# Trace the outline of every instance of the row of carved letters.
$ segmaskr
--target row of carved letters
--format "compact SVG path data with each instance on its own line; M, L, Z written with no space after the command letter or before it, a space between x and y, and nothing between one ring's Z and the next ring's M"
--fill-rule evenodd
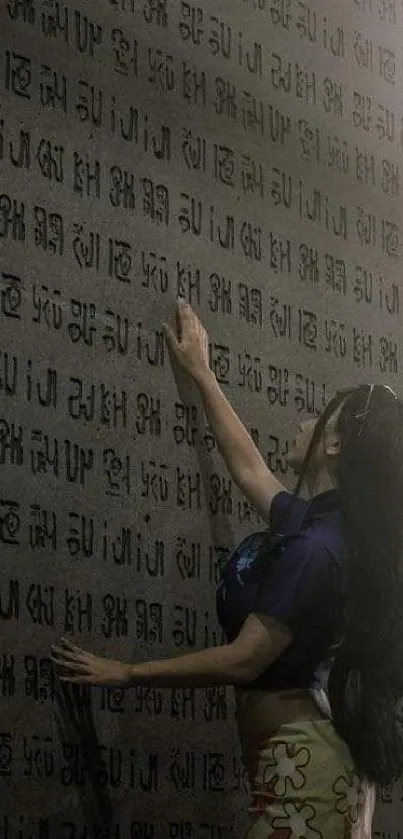
M28 824L26 815L17 816L14 808L12 814L0 816L0 834L3 839L233 839L234 829L233 825L221 823L222 815L215 823L186 820L177 821L167 813L163 824L149 821L129 821L123 824L114 820L112 824L86 822L84 825L80 818L74 820L69 814L64 821L60 815L57 822L45 815L34 820L30 818ZM138 805L137 801L135 805L137 813ZM376 834L379 839L383 839L380 835ZM222 811L222 801L219 807Z
M47 781L52 778L65 787L75 786L82 787L91 786L92 790L128 788L150 793L169 787L176 791L246 792L247 788L245 773L238 756L216 751L173 749L170 758L155 752L142 752L130 747L125 749L96 743L87 751L84 745L63 741L60 749L56 749L52 736L37 739L40 743L34 743L34 753L30 747L30 737L26 736L20 746L27 765L19 775ZM0 776L13 776L13 763L18 760L12 736L8 731L0 734L0 748L3 759L0 768Z
M292 371L287 368L269 364L265 370L259 357L250 355L246 352L238 355L239 371L243 378L237 384L256 393L262 393L267 396L270 404L285 408L293 407L298 413L319 414L323 408L328 394L328 386L301 373ZM161 402L156 394L142 393L137 404L137 414L133 431L140 435L160 436L160 414ZM28 362L26 398L28 402L34 401L43 408L53 406L55 389L55 370L49 368L40 374L35 371L31 379L32 369ZM184 443L193 447L198 440L199 421L193 406L182 407L182 403L175 403L176 418L179 422L174 428L174 440L179 445ZM12 352L2 351L0 355L0 388L9 396L16 394L18 359ZM371 334L357 332L354 337L354 359L359 367L372 367L373 342ZM213 344L213 369L218 380L224 384L229 384L230 356L227 348L222 345ZM380 340L380 350L383 361L381 368L383 372L396 372L398 346L390 339L385 337ZM207 452L214 448L214 443L207 429L201 437ZM107 403L103 416L106 427L115 423L114 414L110 415L110 403ZM268 375L268 385L264 380L264 375Z
M91 692L85 687L80 688L80 703L87 708L113 714L125 714L152 719L163 718L167 720L216 723L228 720L228 689L224 686L212 687L204 689L185 688L159 689L136 686L131 688L130 693L122 689L103 688ZM0 694L3 700L19 696L30 699L41 704L56 701L56 682L51 659L25 653L23 660L12 653L3 653L0 657Z
M256 12L255 19L259 27L263 24L261 13L267 14L270 23L275 27L279 26L285 30L289 30L296 14L307 7L305 3L294 0L244 0L243 6L249 17L251 13ZM402 16L403 10L398 0L350 0L350 4L353 9L374 17L376 22L395 25ZM166 27L169 22L167 0L146 0L142 9L146 22ZM119 14L120 12L137 13L140 5L134 0L109 0L110 6ZM333 6L329 3L329 7L333 12Z
M189 467L171 466L157 459L141 460L136 456L120 453L112 446L98 450L92 447L78 444L69 439L61 440L39 429L32 430L30 435L15 423L0 419L0 464L24 468L36 476L36 486L43 488L49 480L60 479L79 488L90 485L109 496L128 500L152 504L153 511L160 505L174 504L178 510L208 510L211 515L227 515L237 517L239 521L244 521L249 512L245 510L242 503L234 501L231 481L215 472L211 474L206 487L200 472ZM283 463L285 448L281 451L279 439L273 435L267 459L285 474L288 467ZM101 472L102 478L96 473Z
M214 609L194 609L182 603L153 601L138 597L127 597L120 594L107 593L102 596L98 590L98 582L95 583L95 592L59 588L40 582L29 583L25 580L11 579L2 583L0 607L1 620L14 625L52 627L66 634L93 633L106 639L121 639L129 637L140 643L160 647L168 645L177 649L216 646L224 643L223 631L218 626Z
M70 11L66 5L57 4L57 16L53 17L42 12L40 19L33 3L9 0L7 8L11 19L19 19L32 25L39 24L42 34L49 37L60 37L80 54L105 59L99 54L109 41L114 55L114 69L124 74L131 72L138 73L138 41L115 26L108 34L102 25L90 20L78 10ZM183 41L196 47L205 48L210 60L217 57L234 61L238 67L244 68L251 73L261 76L265 73L264 59L265 55L262 44L255 41L246 45L244 41L244 32L217 15L207 15L202 7L186 2L180 2L177 28ZM301 40L308 40L312 44L318 43L330 56L345 59L348 48L344 29L330 21L328 17L321 17L314 8L300 0L297 5L297 14L294 25ZM376 67L381 78L390 84L396 81L396 57L393 46L375 43L365 33L355 30L352 39L352 53L358 67L374 70L376 52L378 62Z
M182 127L180 155L188 170L205 174L210 169L215 182L238 191L249 198L257 196L262 202L267 195L276 206L282 202L288 209L300 189L299 180L273 166L260 163L249 154L236 151L227 144L211 143L202 135L187 127ZM400 166L385 157L379 158L375 154L356 145L352 152L347 143L334 134L323 138L320 128L303 117L295 121L296 134L299 145L299 157L315 166L322 162L325 169L337 176L351 176L349 180L358 181L361 185L377 189L393 200L400 195ZM70 183L73 192L83 191L83 169L89 182L83 192L97 198L101 197L101 167L99 161L84 160L76 150L69 158L71 172L66 171L66 148L43 137L38 141L32 139L30 132L20 128L18 139L5 129L5 120L0 120L0 159L18 169L32 170L36 164L41 175L52 183ZM146 116L142 141L144 150L169 163L172 157L177 159L179 150L173 148L174 133L167 124L151 130ZM108 172L110 190L109 199L112 206L119 206L119 183L123 181L132 194L131 203L135 206L134 176L114 164ZM131 108L130 113L130 129L124 136L137 144L141 143L138 110ZM141 197L145 214L149 202L152 179L146 177L137 179L136 191ZM295 122L288 119L282 126L283 142L287 133L291 138ZM287 202L281 197L280 181L287 183ZM127 209L131 204L126 197Z
M28 510L21 509L19 501L0 499L0 541L4 550L20 546L26 551L27 555L32 552L41 552L48 556L57 551L58 558L65 555L76 560L81 568L82 562L93 558L97 563L104 562L131 569L131 579L164 578L168 573L182 580L201 580L213 587L218 583L221 565L227 558L228 550L225 546L207 544L196 539L196 532L190 536L170 534L169 547L161 534L154 539L139 530L139 522L133 525L126 521L124 525L118 525L115 521L96 516L90 512L85 514L74 511L67 512L64 519L60 512L33 501ZM221 489L221 481L216 474L211 477L212 492ZM134 509L129 521L137 520L138 516ZM229 481L225 487L231 499L231 487Z
M169 434L171 444L194 447L200 444L208 454L215 448L215 441L210 429L205 423L198 406L177 401L168 406L155 393L143 391L127 391L104 383L94 384L77 377L70 377L68 381L62 378L55 368L37 371L31 360L27 361L25 376L23 363L13 354L0 350L0 392L13 399L13 405L16 398L53 411L58 410L58 419L69 418L87 423L94 422L109 429L127 428L129 415L134 441L148 436L158 438ZM265 392L271 404L279 403L285 407L290 406L294 398L294 406L298 412L318 413L322 406L320 390L311 382L306 382L306 401L303 397L303 374L297 374L292 393L292 380L287 369L281 372L273 365L268 365L265 371L260 358L246 352L238 354L238 370L241 378L235 383L253 393ZM254 427L251 433L259 447L259 429ZM397 358L397 347L390 347L390 359ZM372 341L362 347L363 353L372 351ZM272 442L277 439L272 434L268 439ZM6 435L6 428L2 426L2 434ZM270 450L267 457L273 456L274 452ZM172 407L174 416L169 416Z
M378 368L381 373L394 374L398 373L398 340L388 331L378 337L366 329L331 318L320 317L315 311L293 307L273 297L270 302L268 324L270 331L269 339L283 339L325 356L351 361L358 367ZM105 310L105 319L97 318L96 304L70 299L72 322L63 324L65 312L56 296L40 313L32 314L31 321L49 332L58 333L65 325L68 338L74 344L80 343L95 349L100 320L104 328L101 347L109 353L114 352L126 357L131 349L129 342L131 332L128 317L123 320L109 309ZM233 384L256 393L267 392L266 376L272 372L272 365L266 366L260 355L255 355L246 348L235 355L228 345L212 341L208 344L210 366L220 384ZM138 322L133 352L138 362L161 368L165 367L167 358L163 330L147 330ZM4 283L0 300L0 316L10 323L19 321L21 325L29 320L19 288L14 281L19 278L2 273ZM127 403L127 396L113 394L105 384L101 394L100 408L105 425L116 424L116 414L122 401ZM88 398L88 418L95 417L95 392L89 383L78 382L76 398ZM58 398L57 370L49 369L47 374L49 399L55 406ZM7 389L17 384L17 369L10 349L7 358ZM399 313L397 288L394 284L395 292L390 299L394 304L393 312ZM111 321L105 325L107 316ZM120 410L125 414L124 405Z
M391 264L397 263L401 256L401 233L398 222L382 217L358 204L354 209L338 203L326 193L315 187L307 186L300 178L293 187L291 179L285 172L280 172L278 183L279 191L275 193L273 184L271 194L273 209L279 207L287 212L295 208L301 221L313 223L315 230L323 230L344 242L354 235L355 245L374 250L391 259ZM242 220L212 204L206 205L192 194L182 192L179 196L180 205L176 212L177 231L185 235L199 238L212 245L252 263L260 263L268 258L269 231L254 220ZM167 185L144 178L138 186L142 193L141 212L147 222L168 227L172 218L172 204L174 200ZM27 238L25 203L4 193L0 197L0 238L26 244ZM116 167L111 171L112 185L109 195L110 207L125 209L132 217L137 205L133 174ZM101 197L100 167L96 161L92 172L80 157L77 165L74 189L84 197ZM49 229L48 251L62 255L64 245L62 217L58 214L51 214L58 226L55 231ZM34 217L35 228L43 242L43 231ZM44 223L42 208L35 207L34 212L38 211Z
M63 217L36 206L33 212L35 227L33 233L36 246L51 255L72 256L81 269L107 272L109 278L135 287L137 292L144 288L157 297L168 293L185 298L193 305L206 305L211 314L232 315L253 326L262 328L267 311L271 321L278 318L277 308L280 301L272 295L269 284L262 287L233 280L218 270L210 270L208 276L202 265L152 251L143 250L131 241L108 237L108 245L103 242L99 233L89 230L87 225L74 223L71 248L65 245L64 222ZM399 314L399 286L393 280L393 271L389 270L387 282L378 269L374 270L365 265L349 263L344 259L270 230L267 242L267 262L272 273L291 278L294 274L303 284L322 285L324 291L353 297L353 302L376 306L382 312L394 316ZM63 305L58 288L50 291L48 285L33 283L32 296L33 321L55 329L61 327ZM3 270L0 277L2 292L1 313L6 317L21 317L22 297L27 285L26 279ZM375 229L370 218L361 217L360 236L370 239ZM106 311L105 320L112 326L114 315L111 309ZM80 302L76 301L74 311L75 317L80 311Z
M296 12L307 7L305 3L301 3L296 0L243 0L248 7L248 13L256 12L255 18L259 25L263 24L261 13L267 14L273 26L277 26L289 31ZM403 9L398 0L349 0L352 8L373 17L376 23L386 23L394 26L403 13ZM135 0L110 0L110 4L118 11L135 11L132 7ZM333 6L329 3L329 9L333 10Z
M16 356L0 350L0 391L15 402L15 398L43 408L49 408L53 412L58 409L57 419L69 418L87 423L94 421L106 429L127 428L129 419L134 441L147 436L161 438L165 433L178 446L186 445L192 447L202 444L207 453L215 448L214 438L209 427L205 423L197 405L177 402L168 405L153 392L118 390L115 385L91 384L78 377L70 377L68 382L63 380L56 369L47 367L46 371L36 371L30 359L27 363L25 385L23 372ZM291 404L293 399L298 411L306 410L309 414L318 412L321 404L311 383L307 384L307 391L311 391L304 403L302 386L303 377L300 373L295 381L295 392L292 394L292 382L288 372L284 371L284 383L280 382L277 390L278 370L269 364L266 372L268 385L264 382L265 372L258 357L253 358L246 352L238 355L240 379L237 384L257 393L267 390L267 395L271 403L279 401ZM259 432L255 427L252 433L259 446ZM174 419L168 416L174 408Z
M340 117L350 113L352 127L370 132L374 130L379 140L395 141L397 134L398 116L390 105L381 102L365 91L354 89L348 94L351 98L351 111L347 105L342 85L329 76L319 81L313 72L309 72L297 63L288 62L280 73L283 63L282 58L274 53L274 59L278 64L278 69L272 72L272 88L294 95L304 105L320 105L325 114ZM80 122L89 122L98 128L103 122L104 92L84 79L77 79L78 90L69 94L69 83L66 77L47 65L33 66L30 58L10 50L6 54L6 68L5 87L16 96L25 100L38 97L38 104L44 109L61 109L66 115L72 106ZM263 136L266 132L268 120L272 141L278 138L274 117L276 110L271 103L257 98L249 90L237 88L233 82L221 76L216 76L210 90L205 71L199 72L184 60L179 72L180 82L179 92L184 101L203 108L210 105L214 114L239 125L246 132ZM136 108L125 105L126 115L118 117L121 104L116 111L116 98L112 97L110 108L110 130L115 133L117 125L122 139L134 140L136 129ZM177 90L177 81L166 55L159 50L154 58L158 71L154 83L164 95ZM124 128L124 122L129 120L129 127ZM289 119L282 114L283 121Z
M74 13L69 10L66 4L58 0L15 0L7 0L7 8L10 18L34 25L36 21L41 25L43 34L49 38L57 38L60 32L67 42L66 31L69 14L75 17L76 36L77 38L77 26L81 32L80 42L84 51L84 44L89 40L95 44L98 39L96 35L100 26L79 11ZM168 26L168 0L117 0L109 0L109 6L118 13L121 21L121 12L140 13L146 23L165 28ZM382 0L382 2L395 2L395 0ZM273 0L274 6L278 0ZM287 4L291 0L285 0Z
M218 823L213 824L194 821L165 821L163 825L153 822L141 821L131 821L124 825L114 820L111 827L102 822L87 821L84 825L81 821L59 820L56 825L52 819L52 825L46 815L35 821L35 826L31 820L28 825L25 820L25 816L14 817L14 812L12 816L5 815L0 823L0 827L2 839L232 839L234 832L234 825ZM374 839L403 839L402 835L399 830L396 831L377 829L373 832Z
M62 742L60 750L56 750L52 736L42 737L32 735L23 738L22 749L26 765L23 770L23 776L46 781L52 778L57 779L65 788L75 784L80 787L91 784L92 789L118 789L124 786L147 793L171 786L177 791L206 791L218 793L235 792L247 793L249 790L245 771L238 756L216 751L173 749L169 758L154 752L140 753L136 749L125 750L113 746L96 743L93 747L93 754L87 754L85 749L74 743ZM4 757L1 774L5 776L12 774L13 754L12 734L5 732L0 735L0 747ZM391 787L378 791L378 799L386 803L390 800L392 793ZM96 764L91 766L91 759Z

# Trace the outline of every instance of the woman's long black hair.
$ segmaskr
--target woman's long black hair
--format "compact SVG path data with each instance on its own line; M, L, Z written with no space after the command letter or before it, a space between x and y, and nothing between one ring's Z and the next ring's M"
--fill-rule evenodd
M328 404L318 420L294 493L298 495L309 468L312 456L331 416L340 408L335 427L341 438L341 448L335 468L349 552L348 578L341 643L336 649L329 679L329 696L335 728L348 745L359 773L382 785L390 784L403 775L403 403L389 388L379 385L364 385L339 392Z
M336 426L343 442L337 464L337 476L350 554L348 585L343 642L335 658L329 682L330 701L336 729L348 744L357 766L368 778L382 784L390 784L403 775L403 403L387 388L375 385L369 394L368 385L350 391L342 405Z

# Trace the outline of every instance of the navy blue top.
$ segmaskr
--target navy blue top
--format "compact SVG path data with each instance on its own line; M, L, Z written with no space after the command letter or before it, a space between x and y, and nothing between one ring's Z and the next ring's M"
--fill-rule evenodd
M281 656L249 686L271 690L298 688L312 688L318 681L318 673L326 674L326 662L329 657L329 649L335 641L340 624L346 581L348 552L344 536L339 490L329 490L307 501L296 497L290 510L289 505L294 496L283 490L274 497L271 507L271 523L276 535L267 556L267 570L257 572L254 562L258 550L267 532L253 534L242 541L229 558L217 589L217 615L229 643L236 638L247 616L253 612L267 615L287 625L293 633L293 640ZM284 520L284 513L288 508L289 513Z

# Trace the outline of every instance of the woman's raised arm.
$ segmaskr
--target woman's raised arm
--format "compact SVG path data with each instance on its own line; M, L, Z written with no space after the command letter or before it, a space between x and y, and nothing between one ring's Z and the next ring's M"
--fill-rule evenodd
M209 366L208 353L208 335L196 314L186 302L179 300L177 307L177 335L168 324L164 324L164 331L169 345L182 368L188 372L201 393L206 416L215 436L221 454L235 482L264 519L269 520L271 503L274 496L285 488L270 470L245 427L226 398Z

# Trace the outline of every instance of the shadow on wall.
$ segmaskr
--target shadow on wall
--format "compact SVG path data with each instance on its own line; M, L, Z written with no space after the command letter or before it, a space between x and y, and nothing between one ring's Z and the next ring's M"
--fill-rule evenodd
M79 747L83 755L86 772L86 784L76 786L79 802L88 832L88 839L99 839L103 836L107 837L113 818L113 809L107 783L102 781L106 774L93 718L90 688L76 685L67 686L56 679L55 692L57 705L56 724L61 744L65 746L63 753L64 759L75 775L75 746Z

